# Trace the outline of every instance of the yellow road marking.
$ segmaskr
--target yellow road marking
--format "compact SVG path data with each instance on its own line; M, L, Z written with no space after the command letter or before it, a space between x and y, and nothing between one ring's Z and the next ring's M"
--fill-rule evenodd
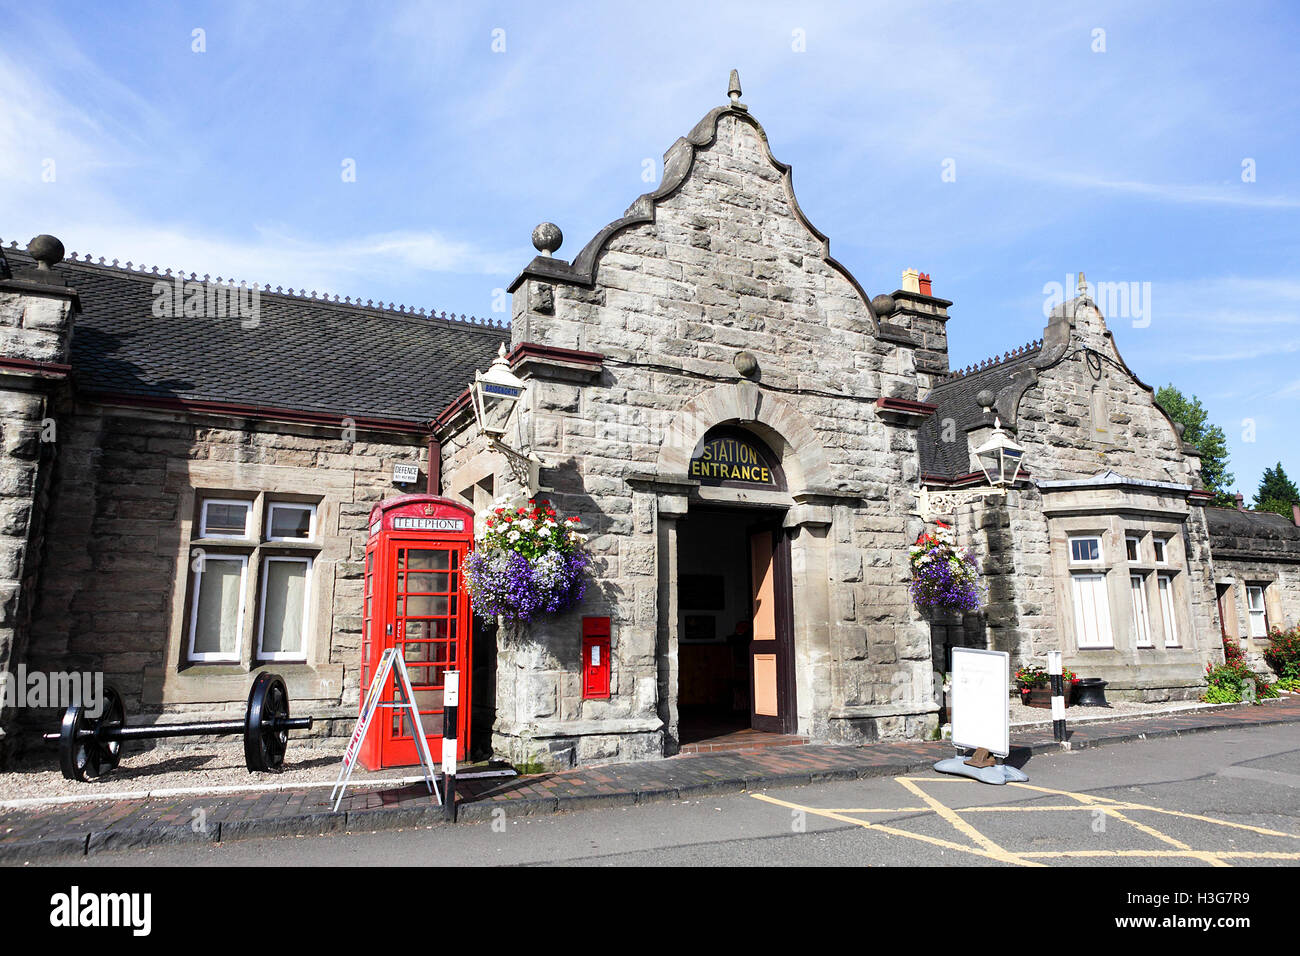
M958 831L985 849L993 859L1024 865L1025 861L984 835L954 810L923 791L917 783L909 779L899 781L903 786L915 795L919 797L939 815Z
M875 824L830 811L785 801L763 794L750 794L753 798L784 807L856 825L864 828L920 841L957 851L987 858L990 854L980 849L925 835L910 832L881 824Z
M1300 854L1277 851L1220 851L1196 849L1177 839L1126 815L1123 811L1146 811L1253 832L1259 835L1300 839L1300 835L1144 804L1020 783L1010 784L1021 789L1070 798L1074 804L1041 806L1011 805L968 807L960 810L948 806L925 791L920 785L937 782L964 782L954 777L895 777L900 785L926 803L924 807L866 808L816 808L778 799L765 794L750 794L755 798L771 804L981 857L1018 866L1041 866L1039 859L1081 858L1128 858L1195 859L1216 867L1230 866L1229 860L1300 860ZM1015 812L1077 812L1082 810L1101 812L1155 839L1175 848L1171 850L1114 850L1096 849L1018 852L1006 849L982 833L961 815L967 813ZM848 814L896 814L933 812L977 845L970 846L861 819Z

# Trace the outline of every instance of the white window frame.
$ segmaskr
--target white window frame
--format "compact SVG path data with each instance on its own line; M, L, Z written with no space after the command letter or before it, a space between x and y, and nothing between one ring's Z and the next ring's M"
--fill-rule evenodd
M272 501L267 503L266 512L265 540L272 542L314 542L316 538L317 514L317 508L315 504L283 501ZM305 538L278 536L272 535L273 517L277 508L300 510L307 510L310 516L308 534Z
M1140 535L1133 535L1129 534L1125 536L1125 552L1128 563L1141 563L1141 543L1142 539ZM1127 549L1129 542L1133 544L1134 556L1128 557Z
M1259 639L1266 638L1268 634L1267 607L1266 602L1266 585L1262 584L1246 585L1248 620L1248 635L1250 639ZM1261 625L1261 633L1257 634L1255 624L1257 614ZM1258 608L1256 608L1254 598L1258 594Z
M1155 565L1164 566L1168 565L1168 552L1169 538L1158 536L1153 536L1153 550L1155 558Z
M308 641L311 630L309 618L312 589L312 576L314 560L311 556L270 555L262 558L257 648L257 659L264 661L306 661L308 656ZM267 592L270 574L269 569L272 562L291 562L305 564L304 588L301 645L299 653L267 652L263 650L263 640L265 632L265 616L267 605Z
M201 580L208 560L221 561L238 561L241 565L239 584L239 604L236 623L237 634L242 638L245 610L247 577L249 560L247 555L221 553L219 554L205 554L194 571L193 580L193 591L190 612L187 659L192 662L214 662L237 663L241 660L240 645L243 640L237 639L233 652L229 655L218 652L195 652L195 646L199 602L201 591Z
M1076 643L1079 649L1112 649L1114 644L1106 573L1102 570L1088 573L1071 574L1071 599L1074 611ZM1096 627L1094 635L1089 635L1087 624L1088 617L1082 598L1084 589L1081 585L1081 581L1098 582L1102 607L1098 608L1094 602L1092 613Z
M1181 647L1177 623L1175 595L1175 582L1173 574L1157 574L1157 585L1161 606L1165 648Z
M252 538L251 529L254 501L247 499L210 498L202 498L200 508L200 529L199 534L200 538L243 540L248 540ZM243 534L234 534L209 532L207 526L207 514L208 506L213 504L220 505L244 505L246 517Z
M1149 608L1145 590L1145 576L1138 574L1130 574L1130 591L1132 606L1132 622L1135 638L1135 645L1140 648L1154 648L1150 625Z
M1072 535L1068 537L1068 556L1070 565L1081 567L1101 567L1104 563L1104 551L1101 534L1088 534L1086 535ZM1074 543L1082 541L1095 541L1097 545L1097 558L1088 560L1079 560L1074 557Z

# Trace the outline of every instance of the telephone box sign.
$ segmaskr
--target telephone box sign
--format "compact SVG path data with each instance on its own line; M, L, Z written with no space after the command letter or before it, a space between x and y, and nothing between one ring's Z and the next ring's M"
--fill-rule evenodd
M398 516L393 519L393 530L445 531L462 532L464 528L464 518L443 518L421 517Z
M707 485L727 481L775 488L776 482L766 453L758 448L756 444L736 435L729 434L707 438L700 453L692 458L689 465L688 478L699 480Z

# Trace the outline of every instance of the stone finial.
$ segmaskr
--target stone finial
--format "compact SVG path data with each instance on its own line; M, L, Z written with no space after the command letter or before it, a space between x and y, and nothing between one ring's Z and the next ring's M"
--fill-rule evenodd
M532 242L535 248L544 256L550 257L561 245L563 241L563 234L559 227L553 223L543 222L532 231Z
M730 71L728 95L732 106L740 106L739 99L742 93L738 72L737 68Z
M981 389L976 396L976 401L982 410L987 412L992 406L995 400L995 395L990 389Z
M1088 287L1084 273L1080 271L1077 282L1077 286L1076 290L1079 297L1087 297Z
M747 378L752 378L757 374L759 366L757 358L751 352L745 351L740 351L734 356L733 361L734 366L739 374Z
M897 304L893 297L883 293L872 298L871 303L872 310L878 318L883 318L892 315L897 309Z
M55 237L47 234L42 234L33 238L27 245L27 252L37 261L37 269L41 271L49 271L51 266L63 261L65 253L65 248L62 242Z

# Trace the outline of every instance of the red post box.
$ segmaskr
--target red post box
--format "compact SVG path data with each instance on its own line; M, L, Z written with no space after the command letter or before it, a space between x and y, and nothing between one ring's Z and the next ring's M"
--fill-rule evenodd
M473 511L459 502L425 493L390 497L371 509L365 561L360 699L364 700L384 650L393 646L402 650L433 761L440 762L442 750L444 674L450 670L459 671L458 760L464 760L468 748L471 689L471 610L468 596L462 588L462 566L473 543ZM399 710L384 707L374 717L360 751L360 762L370 770L420 763L412 728ZM396 699L394 680L390 677L382 699Z
M582 653L583 657L582 677L583 699L608 699L610 695L610 617L583 617Z

